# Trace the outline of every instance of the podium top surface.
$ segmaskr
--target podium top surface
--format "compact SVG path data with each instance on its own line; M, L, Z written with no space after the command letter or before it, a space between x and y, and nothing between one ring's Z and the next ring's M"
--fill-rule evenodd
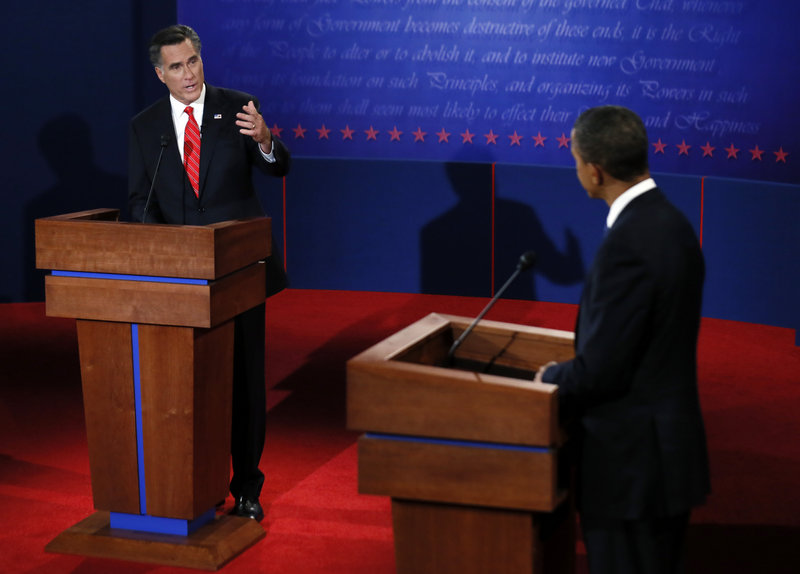
M37 219L35 223L36 243L36 267L42 269L96 273L122 274L214 280L268 257L271 249L270 219L265 217L222 222L203 226L134 223L118 221L119 209L96 209Z

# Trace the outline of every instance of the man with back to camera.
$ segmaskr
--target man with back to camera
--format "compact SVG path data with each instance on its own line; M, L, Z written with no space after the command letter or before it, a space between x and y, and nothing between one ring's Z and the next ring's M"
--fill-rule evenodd
M259 111L258 99L245 93L205 84L200 39L189 26L176 25L158 31L150 42L149 55L158 77L168 88L169 94L134 117L130 124L129 149L129 209L133 220L160 223L198 225L265 215L253 185L253 166L272 176L281 177L289 173L290 153L281 141L272 135ZM230 489L236 502L232 513L261 521L264 515L259 499L264 477L258 466L264 445L266 412L264 360L265 354L265 307L264 303L235 317L231 448L233 472ZM268 296L281 290L287 283L281 262L274 256L266 261ZM149 202L148 196L162 147L163 157Z
M575 330L575 357L567 362L546 364L537 371L536 380L556 384L562 413L576 421L577 465L577 503L591 574L682 573L684 544L691 508L704 502L710 488L705 431L698 397L696 349L700 318L705 262L691 223L664 196L649 175L647 133L641 119L629 109L607 105L582 112L573 127L571 148L579 180L590 198L603 199L609 206L607 234L598 250L583 289Z

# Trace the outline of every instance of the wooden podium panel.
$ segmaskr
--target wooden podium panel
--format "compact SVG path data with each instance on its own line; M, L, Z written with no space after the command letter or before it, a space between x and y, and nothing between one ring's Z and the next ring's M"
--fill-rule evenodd
M257 264L208 284L163 283L147 281L50 275L45 278L47 315L55 317L69 317L131 323L149 323L193 327L210 327L232 318L238 314L264 301L266 293L263 264Z
M571 509L566 504L551 514L541 514L519 511L392 499L393 528L395 536L397 574L449 573L468 574L574 574L575 521Z
M228 495L228 459L230 446L232 374L227 366L232 364L232 322L211 330L141 325L139 329L139 351L141 370L142 417L147 514L192 520ZM77 324L87 437L94 501L97 508L120 513L139 513L141 494L137 478L139 472L133 372L131 326L123 323L79 320Z
M359 490L363 493L391 496L398 499L429 500L457 504L551 512L566 499L566 491L557 484L557 451L553 449L531 449L494 448L493 445L452 442L422 441L382 437L374 438L369 434L359 438Z
M76 318L94 503L99 512L62 533L47 546L48 551L211 569L216 569L265 535L262 526L252 520L228 516L215 518L215 504L227 496L230 473L231 408L233 369L233 319L239 314L265 302L266 276L263 260L270 255L270 221L265 217L198 227L117 222L118 210L99 209L36 220L36 266L53 270L46 278L46 315Z
M466 318L433 313L352 358L347 365L347 428L365 431L358 443L359 493L391 496L398 574L570 574L574 566L575 516L569 492L569 477L560 472L562 453L567 437L559 422L557 386L532 382L537 369L548 360L567 360L574 355L572 333L489 321L479 323L452 359L447 356L451 346L472 321Z
M535 547L531 542L538 533L537 525L529 512L500 513L490 508L433 505L429 503L400 500L392 500L392 514L396 545L401 551L397 553L397 571L401 573L421 572L458 572L462 574L487 574L493 572L534 572Z
M85 419L93 495L95 507L118 512L139 513L139 499L135 402L131 351L132 345L131 326L123 323L77 321L77 327Z
M212 330L142 325L139 329L144 457L147 514L191 520L226 498L228 492L231 415L233 348L233 322L228 322Z
M271 251L270 219L264 218L222 222L204 226L190 226L118 222L119 209L96 209L87 211L37 219L35 223L36 243L36 267L42 269L67 269L86 272L118 274L133 273L146 276L204 279L220 278L259 260L265 259Z
M533 384L532 379L539 366L548 360L572 357L572 333L486 321L481 322L458 351L455 366L443 365L449 347L471 321L465 318L432 313L353 358L347 364L347 411L349 428L395 434L539 446L559 445L564 440L558 423L556 386L547 384ZM513 372L515 378L472 370L476 366ZM466 361L469 371L457 368Z

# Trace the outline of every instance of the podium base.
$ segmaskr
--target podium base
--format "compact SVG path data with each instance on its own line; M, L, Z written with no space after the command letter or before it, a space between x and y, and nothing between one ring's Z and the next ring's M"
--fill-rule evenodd
M60 534L45 547L45 552L78 555L100 558L106 558L215 571L219 569L229 561L264 537L266 533L261 525L252 519L226 515L222 515L188 536L156 534L110 528L109 513L105 511L98 511Z

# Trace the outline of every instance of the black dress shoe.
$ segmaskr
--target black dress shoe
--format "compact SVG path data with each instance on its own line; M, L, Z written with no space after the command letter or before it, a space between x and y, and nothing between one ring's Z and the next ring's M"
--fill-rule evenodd
M264 513L258 499L251 499L240 495L236 500L232 513L234 515L242 517L246 517L261 522L264 517Z

